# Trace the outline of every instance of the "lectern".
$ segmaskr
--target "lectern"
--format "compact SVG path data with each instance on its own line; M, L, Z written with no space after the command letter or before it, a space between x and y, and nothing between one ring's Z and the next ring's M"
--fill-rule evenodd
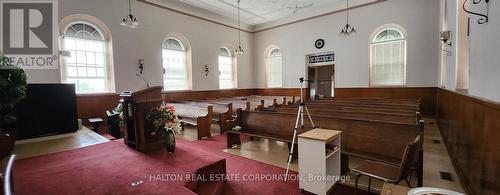
M162 98L161 94L162 88L161 86L156 86L133 92L123 92L119 95L122 97L123 114L126 127L124 135L124 143L128 146L143 152L146 152L164 147L165 140L162 138L160 134L154 134L153 124L150 121L146 120L146 116L150 111L154 107L160 106L162 102Z

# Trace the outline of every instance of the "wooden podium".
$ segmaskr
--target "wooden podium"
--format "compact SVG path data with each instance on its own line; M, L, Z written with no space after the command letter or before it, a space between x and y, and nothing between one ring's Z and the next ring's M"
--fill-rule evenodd
M146 120L146 116L153 107L161 106L162 98L161 94L162 88L161 86L156 86L133 92L122 92L119 96L123 98L122 100L124 121L126 125L126 129L124 135L124 144L140 151L145 152L161 148L165 146L165 140L158 134L152 135L152 132L154 132L152 123Z

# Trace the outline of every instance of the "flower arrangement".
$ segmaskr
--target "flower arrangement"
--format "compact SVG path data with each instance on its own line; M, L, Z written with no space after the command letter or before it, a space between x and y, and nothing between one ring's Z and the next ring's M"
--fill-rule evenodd
M152 136L158 133L163 136L166 136L169 131L171 131L174 133L179 133L181 130L181 126L179 118L175 114L175 109L173 106L162 103L162 105L161 106L152 108L150 112L147 114L146 119L152 122L153 126L154 132L152 132Z
M121 127L125 127L124 115L123 108L123 104L121 103L119 103L115 109L115 110L119 115L119 126Z

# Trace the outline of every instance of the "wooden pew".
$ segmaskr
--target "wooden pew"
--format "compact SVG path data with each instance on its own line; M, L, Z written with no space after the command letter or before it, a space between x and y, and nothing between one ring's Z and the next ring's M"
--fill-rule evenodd
M265 115L260 115L255 113L263 113L265 112L251 111L243 111L239 108L238 113L236 118L228 122L230 128L227 132L227 147L231 148L235 145L241 145L240 135L246 135L252 137L256 137L275 140L284 142L288 143L289 150L292 142L293 128L293 124L288 122L287 118L282 118L280 114ZM236 126L242 127L242 131L233 131L232 128ZM295 146L295 149L292 160L297 158L297 147ZM305 132L310 129L305 130L298 131L301 133ZM266 116L271 116L270 118L266 118Z
M347 99L337 99L334 98L330 99L323 99L315 101L313 102L318 103L328 103L340 105L385 105L390 106L411 107L420 107L421 103L421 99L381 99L383 100L377 99L367 99L361 100L353 99L355 100Z
M415 107L402 108L385 105L372 106L370 105L339 105L328 103L318 103L314 102L307 102L305 103L310 110L314 109L322 111L350 112L354 112L371 113L375 114L384 113L413 115L417 112L419 112L419 109ZM276 109L292 109L297 110L299 105L286 105Z
M379 112L388 112L402 114L413 114L419 110L415 108L411 109L392 108L388 107L381 107L361 106L345 106L327 105L309 104L305 104L309 107L312 108L328 110L334 111L345 112L360 112L367 111L376 113ZM292 108L296 108L298 107L294 107Z
M339 103L319 102L307 102L306 104L309 106L333 107L355 108L370 109L389 109L402 112L407 111L413 112L416 111L420 111L420 105L405 105L375 104L367 104L350 102L348 103Z
M206 103L223 104L227 104L231 103L233 106L233 112L232 110L233 115L236 115L236 111L237 109L241 109L246 111L255 110L260 103L257 103L243 100L239 100L219 99L208 99L204 101L208 102Z
M312 118L316 126L320 128L342 130L342 153L349 156L373 160L399 166L406 144L411 141L418 135L423 136L423 120L418 121L418 124L412 123L407 124L375 120L346 118L335 116L314 116L313 114ZM237 118L230 122L230 126L238 126L243 127L241 131L227 130L227 147L230 148L234 145L241 145L240 135L248 135L256 137L261 137L290 143L293 135L293 130L296 117L296 113L268 112L244 111L239 110ZM310 126L309 122L306 120L305 125ZM419 166L421 165L422 159L420 159ZM421 170L418 175L421 176Z
M420 113L415 111L412 113L399 113L379 111L365 110L345 111L333 110L328 108L320 107L308 107L309 113L314 116L335 116L344 118L361 119L359 120L368 119L389 122L408 124L415 123L420 120ZM272 108L272 111L277 112L293 113L297 113L298 107L279 107L277 108Z
M179 103L167 103L167 105L171 105L175 107L175 112L183 124L188 124L193 125L197 127L197 136L200 141L204 137L211 137L211 133L210 133L213 114L213 106L209 106L205 108L197 106L190 105Z
M181 102L178 103L181 103L199 107L206 108L208 109L209 105L213 107L213 115L212 120L220 125L220 133L223 134L227 128L227 121L232 119L233 109L233 103L222 104L218 103L213 103L198 101L185 101Z
M274 104L270 105L264 105L268 107L271 106L278 106L291 104L295 103L295 97L293 96L262 96L255 95L251 96L247 96L247 98L261 100L272 100Z

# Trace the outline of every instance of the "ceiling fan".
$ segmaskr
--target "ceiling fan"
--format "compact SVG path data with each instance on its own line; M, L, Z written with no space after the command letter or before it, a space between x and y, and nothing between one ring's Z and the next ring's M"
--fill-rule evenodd
M314 3L310 3L305 5L299 6L298 2L297 4L296 2L295 6L287 6L286 8L293 10L293 14L294 14L301 10L302 9L308 8L313 6Z

